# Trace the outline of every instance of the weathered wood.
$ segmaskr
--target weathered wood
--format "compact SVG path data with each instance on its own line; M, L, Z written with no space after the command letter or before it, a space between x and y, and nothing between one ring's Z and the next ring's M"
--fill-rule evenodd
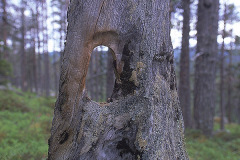
M167 160L188 159L184 144L183 127L183 121L176 89L175 74L173 66L173 55L170 37L169 0L158 0L154 1L138 0L130 0L124 1L114 0L110 1L104 0L94 0L90 1L72 0L70 6L68 13L68 27L67 40L61 68L60 89L58 99L56 103L50 139L49 140L49 159L71 159L96 160L107 159L111 160L124 159L158 159ZM87 97L85 89L85 82L88 66L93 48L99 45L105 45L112 49L114 59L116 80L112 97L112 102L103 104L96 103Z

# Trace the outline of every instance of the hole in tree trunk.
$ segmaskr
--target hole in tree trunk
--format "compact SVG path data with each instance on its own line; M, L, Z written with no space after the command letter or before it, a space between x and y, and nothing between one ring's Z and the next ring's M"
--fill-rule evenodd
M88 71L86 83L87 93L88 91L88 97L97 102L104 102L109 101L110 98L112 94L115 81L114 66L114 62L113 53L112 49L109 48L105 46L98 46L93 49L91 56L91 59L88 67Z

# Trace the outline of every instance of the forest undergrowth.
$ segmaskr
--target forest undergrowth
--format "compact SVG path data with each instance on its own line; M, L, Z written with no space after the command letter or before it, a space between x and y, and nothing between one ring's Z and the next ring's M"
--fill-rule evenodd
M24 93L19 90L18 91L0 90L0 160L43 160L47 158L48 145L47 141L50 135L51 124L53 113L55 98L51 98L39 97L32 93ZM240 160L240 125L234 124L230 124L226 125L226 132L218 132L218 124L215 124L215 132L213 138L208 138L206 137L198 131L194 130L186 130L185 138L187 150L191 160Z

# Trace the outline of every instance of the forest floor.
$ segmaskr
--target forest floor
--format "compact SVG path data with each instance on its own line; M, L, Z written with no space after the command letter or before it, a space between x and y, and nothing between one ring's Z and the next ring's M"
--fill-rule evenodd
M0 160L41 160L46 159L47 155L48 145L47 141L50 135L51 122L52 120L55 98L50 98L38 97L34 94L30 93L24 93L20 91L15 92L6 90L0 90ZM225 132L218 132L211 138L207 138L198 131L194 130L187 130L185 136L187 150L191 160L240 160L240 125L234 124L226 125L227 131ZM216 124L216 130L218 128Z

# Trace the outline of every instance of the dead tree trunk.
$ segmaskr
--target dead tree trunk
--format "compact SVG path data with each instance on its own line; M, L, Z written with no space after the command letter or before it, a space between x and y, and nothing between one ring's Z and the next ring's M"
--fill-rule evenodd
M98 0L87 1L71 0L70 7L68 13L68 27L67 40L61 68L60 88L60 92L56 103L53 122L49 142L49 159L89 159L108 160L127 159L147 159L152 160L157 159L166 160L189 159L184 147L183 124L182 114L180 108L176 89L175 74L173 66L173 53L170 37L169 0L158 0L154 1L138 0L124 1L114 0L110 1ZM86 96L85 87L85 82L88 66L93 48L99 45L103 45L107 46L113 50L113 57L116 70L115 75L117 79L113 91L112 102L103 104L92 101Z

